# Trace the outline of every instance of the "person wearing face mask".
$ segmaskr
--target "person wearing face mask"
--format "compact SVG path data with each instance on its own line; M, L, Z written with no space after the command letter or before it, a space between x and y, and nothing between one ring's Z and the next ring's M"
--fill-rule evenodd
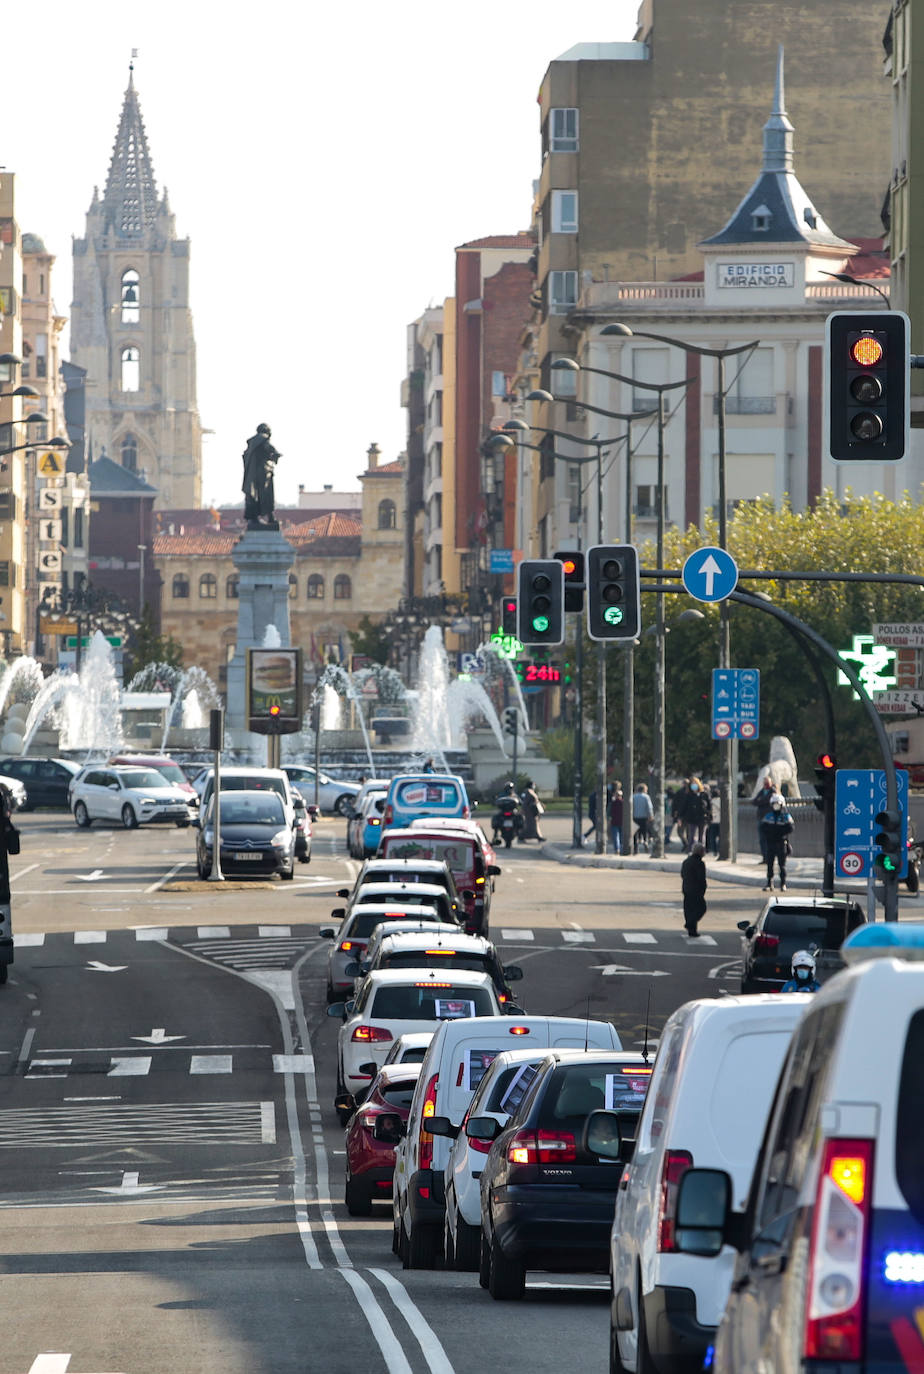
M775 792L772 797L769 810L761 822L766 845L767 881L764 890L771 891L773 887L774 862L779 866L780 891L786 891L786 859L791 850L789 838L795 827L790 813L786 810L784 800L781 794Z
M812 954L806 950L799 950L793 956L791 967L791 978L782 986L782 993L803 992L817 992L821 986L815 977L816 963Z

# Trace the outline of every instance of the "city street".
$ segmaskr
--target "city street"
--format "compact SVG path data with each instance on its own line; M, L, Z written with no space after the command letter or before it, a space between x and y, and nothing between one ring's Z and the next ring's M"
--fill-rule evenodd
M0 1158L4 1172L5 1374L165 1373L179 1369L240 1374L306 1369L463 1372L473 1368L472 1331L486 1350L528 1351L531 1370L561 1370L580 1348L582 1369L606 1369L606 1280L536 1275L523 1305L493 1303L470 1274L402 1272L391 1252L391 1208L381 1204L372 1220L349 1219L342 1202L343 1142L332 1108L336 1023L325 1016L323 981L327 944L316 933L357 868L343 853L341 821L316 825L313 859L292 882L212 884L195 880L192 830L78 830L62 813L22 816L23 853L12 861L16 960L0 996ZM524 967L517 993L528 1012L612 1017L626 1048L642 1048L649 992L651 1045L670 1010L689 998L734 990L738 950L737 920L760 909L761 893L727 884L709 888L710 908L697 943L682 934L678 877L672 873L572 869L539 857L533 845L504 852L492 910L492 933L506 960Z

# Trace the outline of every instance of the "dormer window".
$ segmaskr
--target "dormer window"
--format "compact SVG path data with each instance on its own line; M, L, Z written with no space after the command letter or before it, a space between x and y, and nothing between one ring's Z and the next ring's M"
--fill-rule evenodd
M768 232L770 228L771 215L768 207L761 205L752 211L751 218L751 223L752 231L757 232Z

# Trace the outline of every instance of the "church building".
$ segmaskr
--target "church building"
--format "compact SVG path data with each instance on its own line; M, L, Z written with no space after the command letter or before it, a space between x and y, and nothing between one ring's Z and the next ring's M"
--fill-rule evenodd
M87 370L86 415L87 453L90 462L107 456L157 489L156 508L197 507L201 504L201 427L196 398L196 355L189 295L190 241L178 238L166 190L159 196L131 68L106 184L101 197L96 187L87 215L85 236L73 242L74 297L71 308L71 360Z

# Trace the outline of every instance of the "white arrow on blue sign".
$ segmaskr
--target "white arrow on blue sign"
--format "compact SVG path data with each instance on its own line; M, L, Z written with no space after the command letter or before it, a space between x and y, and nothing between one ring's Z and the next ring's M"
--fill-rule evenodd
M700 601L714 603L728 598L737 585L739 572L737 563L726 551L716 546L707 546L696 551L688 556L683 565L682 578L685 589L692 596Z

